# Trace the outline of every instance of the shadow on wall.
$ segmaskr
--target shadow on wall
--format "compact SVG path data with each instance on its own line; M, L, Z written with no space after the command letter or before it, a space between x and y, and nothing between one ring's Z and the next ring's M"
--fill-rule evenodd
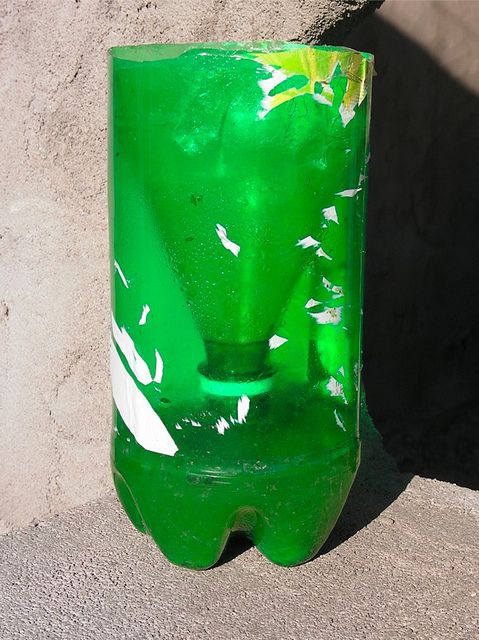
M479 138L478 97L462 86L438 65L431 56L393 27L374 14L346 36L338 32L328 34L322 41L374 52L376 60L371 137L372 148L368 229L364 343L364 375L369 409L389 451L395 458L401 469L479 489Z

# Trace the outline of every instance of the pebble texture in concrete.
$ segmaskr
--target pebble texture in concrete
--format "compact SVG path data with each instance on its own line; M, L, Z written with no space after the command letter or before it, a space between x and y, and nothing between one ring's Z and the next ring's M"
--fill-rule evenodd
M436 481L399 475L381 449L380 442L373 436L366 442L365 460L347 506L322 555L301 567L283 568L270 564L254 549L236 545L229 548L222 564L206 572L197 573L169 565L149 538L134 531L112 496L70 511L58 517L0 538L0 626L2 640L20 640L25 638L83 640L103 639L234 640L240 638L264 640L381 640L388 639L475 640L479 633L479 556L478 551L479 493Z
M108 465L108 438L111 410L108 369L109 282L106 183L107 50L109 46L135 43L269 38L310 40L334 25L372 10L366 0L279 0L163 0L157 2L106 0L16 0L0 0L0 123L2 146L0 157L0 334L2 373L0 377L0 449L3 461L0 476L0 532L26 524L32 520L99 497L110 487Z

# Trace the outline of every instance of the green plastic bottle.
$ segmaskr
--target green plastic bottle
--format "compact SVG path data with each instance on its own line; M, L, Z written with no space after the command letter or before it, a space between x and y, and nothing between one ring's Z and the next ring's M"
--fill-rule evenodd
M372 56L343 48L307 46L289 42L266 41L250 43L213 43L119 47L111 50L109 171L112 268L112 326L111 361L114 410L112 465L117 493L134 526L152 537L171 563L197 569L210 567L218 560L232 531L243 531L266 557L280 565L295 565L315 556L334 526L353 482L359 461L358 422L360 391L364 231Z

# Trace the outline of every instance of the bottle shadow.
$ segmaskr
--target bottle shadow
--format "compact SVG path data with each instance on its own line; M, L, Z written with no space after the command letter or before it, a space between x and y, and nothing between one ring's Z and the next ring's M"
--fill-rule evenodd
M310 562L333 550L368 525L382 513L406 488L413 475L399 472L394 460L384 449L381 437L374 427L367 413L363 412L361 423L361 439L362 443L361 462L357 476L342 512L331 534L316 556L312 558ZM230 537L223 553L215 568L227 563L242 555L253 546L252 541L243 533L233 533Z
M348 31L342 25L321 37L322 44L343 45L374 54L377 74L373 83L364 323L364 379L370 413L389 453L394 456L400 470L479 489L479 249L479 171L476 152L479 146L478 96L458 79L470 70L467 80L474 82L474 72L467 57L472 38L466 16L447 10L447 3L431 3L429 9L444 35L451 34L448 57L454 41L455 78L441 62L441 50L437 58L381 17L381 9Z
M400 473L393 458L385 451L381 437L374 427L368 415L364 414L362 419L361 430L362 449L361 454L361 462L358 473L340 517L328 539L319 552L316 558L328 553L349 539L383 513L398 497L405 490L414 474Z
M243 533L234 532L230 536L226 546L219 560L213 567L216 568L228 563L241 555L253 547L254 545L250 539Z

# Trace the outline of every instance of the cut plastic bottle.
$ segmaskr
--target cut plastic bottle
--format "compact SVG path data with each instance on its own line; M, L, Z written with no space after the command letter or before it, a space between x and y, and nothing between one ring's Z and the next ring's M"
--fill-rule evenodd
M266 557L280 565L294 565L312 558L326 540L343 507L358 467L364 236L372 56L344 48L307 46L295 43L266 41L253 43L213 43L120 47L110 50L110 89L109 164L112 302L111 366L114 407L112 466L117 493L134 526L153 538L170 562L199 570L216 564L232 531L243 531Z

